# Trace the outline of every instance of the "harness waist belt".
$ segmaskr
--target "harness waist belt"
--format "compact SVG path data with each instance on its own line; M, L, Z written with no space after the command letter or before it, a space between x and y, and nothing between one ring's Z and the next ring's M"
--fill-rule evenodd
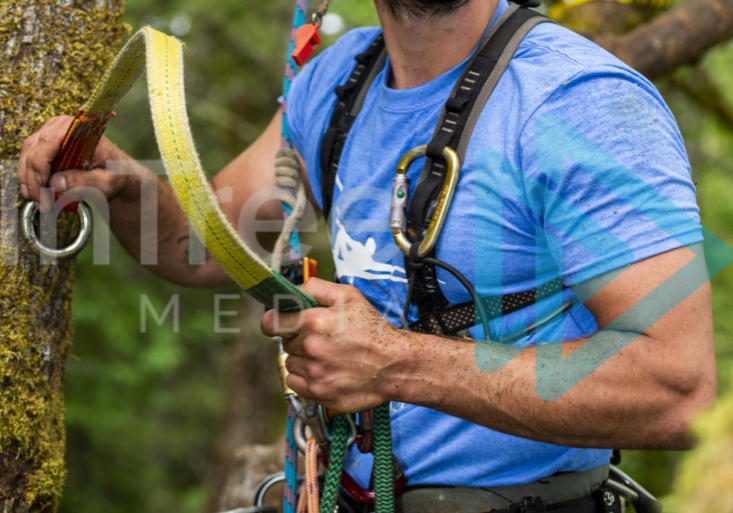
M450 512L475 513L494 510L499 511L522 511L515 507L529 497L540 498L549 511L584 511L586 507L591 512L595 511L595 499L591 496L600 489L609 476L609 464L588 471L560 473L526 484L492 487L465 487L425 486L407 487L396 499L396 513L445 513ZM566 510L565 502L569 503Z

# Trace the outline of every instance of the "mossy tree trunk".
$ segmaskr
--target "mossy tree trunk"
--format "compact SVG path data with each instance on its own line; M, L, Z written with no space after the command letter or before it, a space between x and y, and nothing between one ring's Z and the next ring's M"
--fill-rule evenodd
M25 247L18 234L17 161L23 139L39 128L50 116L74 113L85 100L111 60L125 30L121 20L124 0L0 0L0 186L2 190L2 223L0 227L0 512L54 512L64 483L63 371L70 344L71 310L74 270L73 261L44 264ZM74 214L61 218L60 237L69 236Z

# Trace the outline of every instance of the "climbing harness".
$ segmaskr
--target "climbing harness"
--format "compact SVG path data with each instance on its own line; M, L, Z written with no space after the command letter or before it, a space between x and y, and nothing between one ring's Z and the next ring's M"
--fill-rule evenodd
M208 250L245 293L268 307L290 312L319 306L314 298L302 292L296 285L315 271L315 263L301 258L299 241L295 227L304 207L304 186L300 182L298 160L291 147L287 126L287 93L296 69L294 56L298 28L303 24L305 1L298 1L284 88L283 123L283 147L276 156L276 173L285 221L271 268L241 241L219 207L200 164L188 124L184 97L182 48L180 42L147 26L136 33L124 46L83 109L75 117L54 164L54 172L71 168L86 169L115 106L146 70L151 111L159 150L170 184L192 228ZM394 512L394 495L405 483L405 476L393 453L388 402L359 415L358 427L351 416L303 404L285 384L283 391L288 399L288 453L285 473L268 478L257 490L255 508L266 511L261 502L268 487L285 480L285 512L295 513L298 481L296 461L298 446L295 427L316 417L312 438L306 442L306 488L301 491L301 511L334 513L339 499L339 485L361 502L374 502L376 513ZM424 244L425 234L433 230L436 238L447 212L455 179L468 140L446 137L437 129L433 141L403 162L404 173L421 151L429 157L426 167L442 180L421 179L408 210L405 196L406 225L401 218L397 235L411 264L411 288L417 288L418 306L434 280L434 267L453 268L434 258L434 241ZM324 168L332 186L339 159L349 129L364 100L366 90L386 58L381 36L357 59L358 64L347 85L336 90L340 98L332 118L329 150ZM490 44L495 33L504 46L483 45L478 55L494 64L484 66L482 79L491 83L495 66L498 71L489 93L525 33L542 20L532 11L513 9L486 35ZM361 451L374 453L373 491L363 489L342 467L346 451L351 442ZM444 119L455 114L469 135L475 121L469 114L481 100L485 88L477 87L470 98L459 91L447 103ZM27 207L29 222L23 223L26 240L41 254L48 250L34 241L33 208ZM313 51L318 37L302 34L299 58ZM318 501L317 450L326 469L319 505ZM80 201L83 233L90 228L88 207ZM475 310L486 327L486 317L478 301L471 314L472 327L476 320ZM437 319L443 334L449 333L444 313ZM287 377L283 354L279 359L281 376ZM466 72L473 72L476 57L472 59ZM453 167L442 164L444 154ZM363 72L363 78L354 78L358 69ZM288 260L281 261L287 247ZM502 311L507 296L501 298ZM540 296L533 290L533 300Z
M509 7L492 26L479 44L479 48L470 60L446 103L430 143L409 150L399 161L393 183L389 222L395 243L404 255L408 278L408 291L401 324L410 331L443 336L467 334L467 329L481 323L486 338L499 343L512 344L543 326L554 321L579 303L574 297L522 329L503 337L491 337L488 321L512 313L561 293L566 288L560 277L530 291L485 298L478 296L472 286L458 270L434 257L434 249L453 196L471 133L491 94L524 37L538 24L551 21L540 14L525 8L539 5L533 0L525 0ZM365 51L355 57L357 64L345 85L336 87L336 104L320 148L321 184L324 215L329 219L340 158L350 130L363 104L370 86L384 66L386 55L383 39L380 34ZM634 504L638 511L659 513L661 504L627 476L611 465L611 476L585 497L559 500L545 505L540 495L519 498L504 511L529 513L550 510L564 513L621 512L622 497ZM474 301L450 306L441 292L435 273L434 267L443 268L457 278L469 292ZM410 203L410 182L406 173L413 162L424 155L427 159ZM407 317L416 289L420 289L414 301L418 308L418 321L408 326ZM409 511L432 509L432 503L427 502ZM429 501L435 501L435 495L427 494ZM583 473L571 473L574 480Z
M559 277L533 290L485 298L478 296L469 282L455 268L435 258L434 246L448 210L471 134L484 106L524 37L536 24L552 21L527 7L536 7L538 3L530 1L514 2L489 29L456 84L445 106L430 143L408 151L399 162L393 186L390 214L390 227L397 245L404 254L408 281L408 291L402 322L412 332L450 336L468 336L468 329L478 324L482 325L485 338L497 343L511 344L561 316L579 303L572 298L525 328L501 337L492 337L488 325L490 321L552 297L566 288ZM320 149L321 185L324 216L330 214L340 157L350 130L363 104L370 86L385 64L386 54L381 34L372 43L367 50L355 57L357 64L345 85L335 88L337 101ZM472 301L451 306L442 293L435 272L436 266L447 270L462 283L472 297ZM413 161L422 156L427 156L423 170L410 202L407 169ZM407 326L407 314L412 303L417 306L418 320Z

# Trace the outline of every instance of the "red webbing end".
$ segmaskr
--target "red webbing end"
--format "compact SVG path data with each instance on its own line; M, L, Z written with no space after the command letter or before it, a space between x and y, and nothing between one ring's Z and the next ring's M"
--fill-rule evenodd
M89 170L95 150L105 130L109 120L115 116L115 112L86 116L83 107L78 112L68 130L61 148L52 165L51 175L63 171L71 169L84 170ZM73 202L63 207L63 210L76 211L78 206L78 202ZM56 194L56 200L61 195Z

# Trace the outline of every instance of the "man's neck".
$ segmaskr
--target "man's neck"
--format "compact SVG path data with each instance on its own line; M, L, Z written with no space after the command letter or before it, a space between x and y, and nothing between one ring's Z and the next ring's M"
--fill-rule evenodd
M384 34L385 43L391 63L389 86L395 89L406 89L416 87L430 81L453 68L467 58L478 43L496 10L499 0L473 0L446 15L416 19L395 19L378 0L376 3Z

